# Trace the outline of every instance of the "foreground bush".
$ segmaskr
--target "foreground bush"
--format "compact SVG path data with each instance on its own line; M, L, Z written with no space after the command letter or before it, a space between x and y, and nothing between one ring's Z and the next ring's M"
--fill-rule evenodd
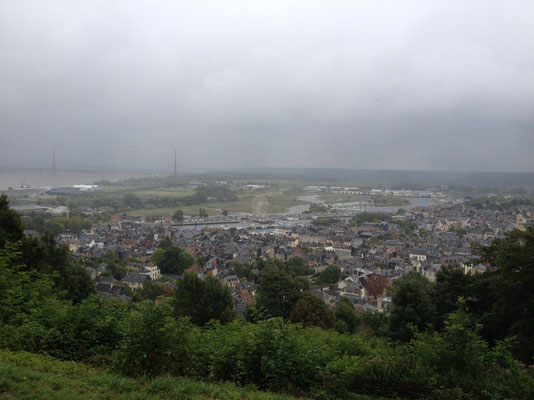
M356 394L409 398L428 397L443 398L534 398L534 378L531 371L513 359L504 343L491 349L470 324L466 313L460 310L450 315L443 333L432 332L416 333L408 344L389 345L380 340L358 335L349 335L291 324L280 318L262 321L256 324L246 324L236 321L226 325L215 322L201 328L184 319L175 320L168 305L145 302L136 306L125 319L120 345L114 354L117 367L126 374L139 376L168 374L193 377L204 380L231 381L244 385L253 385L266 390L284 392L318 398L350 398Z
M351 398L356 394L396 398L534 398L534 379L532 371L513 359L508 349L508 343L501 343L491 349L478 333L478 328L470 325L467 314L461 309L449 316L443 332L415 332L413 340L404 344L390 344L383 340L356 334L341 334L289 323L280 318L268 319L251 325L236 321L225 325L214 321L200 328L185 318L176 319L171 306L165 303L155 304L150 301L129 304L99 301L95 298L89 298L77 306L67 304L6 324L0 333L0 344L13 350L27 350L46 353L67 360L82 360L112 366L117 372L134 377L185 376L207 381L229 381L262 389L324 399Z

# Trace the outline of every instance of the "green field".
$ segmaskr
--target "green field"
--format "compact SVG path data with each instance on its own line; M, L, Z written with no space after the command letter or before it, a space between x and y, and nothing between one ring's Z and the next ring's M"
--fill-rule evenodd
M287 185L283 186L278 184L257 189L248 188L244 186L236 187L228 187L231 195L226 194L220 199L230 199L234 196L238 199L234 201L216 201L216 195L199 204L183 205L181 203L189 204L198 202L194 197L196 190L185 186L169 187L157 187L153 188L115 185L102 185L100 191L88 193L59 196L55 199L37 201L50 206L65 205L69 204L70 208L91 208L108 207L107 214L120 214L125 213L132 216L141 216L153 214L172 214L177 210L182 210L187 216L198 216L200 207L205 209L209 215L221 215L225 209L230 213L252 212L252 203L254 198L259 195L265 196L269 200L268 214L287 212L290 207L301 204L306 204L306 201L296 200L300 196L307 194L300 187ZM17 204L37 202L33 199L20 199ZM130 193L136 196L128 204L124 201ZM181 202L180 198L188 198Z
M134 379L115 374L102 369L93 368L81 363L61 361L47 356L21 352L16 353L0 350L0 398L5 399L67 400L86 399L120 399L131 400L188 399L207 400L211 399L232 400L289 400L293 397L268 393L241 387L228 383L207 383L185 378L180 378L164 376L153 379Z
M269 202L268 213L284 213L291 207L295 205L308 203L304 201L298 200L296 198L304 193L294 190L278 190L274 191L254 190L242 190L237 193L238 200L231 202L207 202L197 205L166 208L157 208L149 209L145 208L128 210L126 214L134 216L141 216L149 214L173 214L175 210L179 209L183 211L185 215L197 216L200 208L206 209L208 215L220 215L226 209L229 213L248 212L252 212L252 202L255 197L259 195L264 195ZM141 198L150 196L171 197L166 193L174 193L174 197L182 197L192 194L194 191L190 189L181 188L179 189L162 189L146 191L132 191ZM190 192L185 191L190 190Z
M355 195L349 194L339 193L321 192L319 197L326 203L328 204L339 203L350 202L354 202L356 197Z
M179 198L191 195L196 192L190 188L181 187L179 188L163 188L147 190L135 190L129 191L135 194L140 198L157 197L166 197Z
M102 186L102 193L109 195L119 195L121 196L127 193L132 193L143 199L150 197L167 197L178 198L187 196L192 194L195 192L194 189L184 187L170 188L144 189L132 186Z
M103 185L99 187L101 191L102 192L107 194L110 193L114 194L117 193L125 193L132 192L138 189L134 186L107 186Z
M222 214L222 209L214 208L213 205L215 203L206 203L206 205L181 206L177 207L155 208L145 208L133 209L125 210L126 214L132 216L142 216L154 214L168 214L172 215L178 209L183 211L185 215L194 216L198 216L200 208L204 208L207 212L209 216L214 215L218 215Z

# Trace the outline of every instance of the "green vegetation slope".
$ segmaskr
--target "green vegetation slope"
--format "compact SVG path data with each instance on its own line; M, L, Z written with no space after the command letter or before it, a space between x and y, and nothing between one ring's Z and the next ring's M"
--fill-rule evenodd
M63 400L78 399L123 399L127 400L140 399L196 399L200 400L209 399L234 400L277 400L292 399L287 396L267 393L241 387L228 383L206 383L184 378L161 376L151 380L141 378L135 379L129 378L103 370L90 367L82 363L61 361L51 357L23 352L0 351L0 398L17 399L59 399Z

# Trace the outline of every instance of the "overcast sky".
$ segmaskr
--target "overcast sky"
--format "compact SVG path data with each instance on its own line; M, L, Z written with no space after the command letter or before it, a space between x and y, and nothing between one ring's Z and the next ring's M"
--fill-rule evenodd
M501 171L534 171L534 1L446 0L252 1L150 1L0 0L0 166L49 166L54 145L58 167L172 168L173 150L177 148L179 169L260 166Z

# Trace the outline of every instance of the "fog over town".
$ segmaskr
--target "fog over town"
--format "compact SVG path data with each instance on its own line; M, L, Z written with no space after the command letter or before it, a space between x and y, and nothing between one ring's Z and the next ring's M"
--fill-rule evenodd
M473 171L534 172L534 3L530 1L268 1L188 1L4 1L0 2L0 168L46 168L51 164L53 146L56 150L58 168L171 169L175 147L180 170L256 167L291 167Z

